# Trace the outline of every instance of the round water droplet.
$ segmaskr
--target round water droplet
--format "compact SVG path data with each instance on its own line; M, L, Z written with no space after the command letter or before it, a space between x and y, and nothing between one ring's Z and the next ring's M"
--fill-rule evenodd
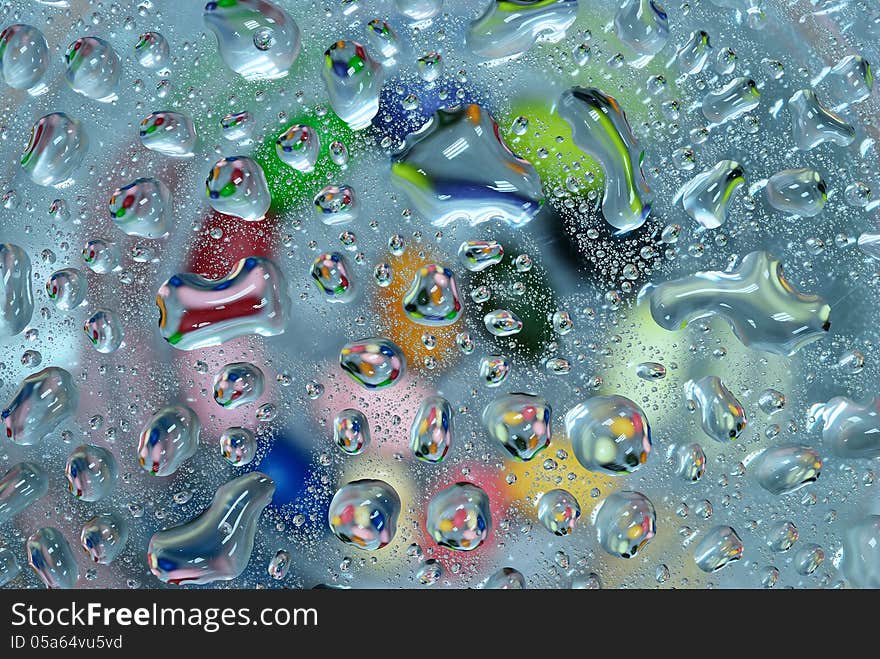
M0 79L12 88L29 90L35 95L45 90L36 88L47 71L49 64L49 50L45 37L38 28L26 24L13 24L4 28L0 36Z
M255 401L262 395L264 388L264 375L261 369L255 365L248 362L235 362L226 365L218 372L213 381L213 396L216 403L225 408L232 409Z
M220 454L232 465L238 467L244 466L250 463L256 455L257 451L257 442L253 432L246 428L240 427L231 427L224 430L221 434L219 440Z
M482 422L490 437L499 443L510 455L519 460L530 460L549 445L552 435L551 421L552 412L548 402L539 396L523 393L512 393L498 398L485 407L482 414Z
M164 408L155 413L148 421L141 432L137 452L139 465L147 472L159 476L167 476L173 474L182 464L194 454L198 446L201 425L198 417L192 409L182 404Z
M66 69L66 78L72 90L81 95L100 102L110 102L117 99L116 91L120 74L119 59L111 45L98 37L87 36L78 39L69 45L65 55Z
M323 223L329 226L346 224L357 218L358 213L358 205L354 190L349 185L328 185L315 196L314 201L316 212Z
M163 237L169 232L169 216L171 209L171 192L162 181L152 178L139 178L131 183L115 190L111 195L108 206L111 219L116 226L129 235L152 239Z
M502 245L496 241L486 240L473 240L464 242L459 246L458 254L461 261L467 269L473 272L479 272L495 264L500 263L503 258L504 252Z
M122 324L116 312L108 309L101 309L92 314L85 322L83 328L94 349L101 353L108 353L115 352L122 344L124 337L124 332Z
M351 270L348 261L344 255L337 252L320 254L313 262L311 269L311 277L323 295L325 300L332 303L348 303L355 298L357 290L350 274Z
M101 500L109 496L115 485L118 472L116 460L111 452L101 447L85 444L75 449L68 457L65 468L65 475L67 479L69 491L78 499L92 502Z
M320 139L317 131L308 125L294 124L278 137L275 143L275 150L280 160L291 167L303 173L309 173L313 171L319 157L320 145Z
M357 455L363 452L369 445L371 437L368 420L362 412L354 409L344 409L336 415L333 422L333 441L343 452L352 455Z
M166 156L172 157L187 158L193 156L197 138L196 133L192 120L186 115L171 111L159 111L150 114L142 120L139 130L139 137L142 144L146 148Z
M523 323L516 314L508 310L495 310L484 315L484 324L487 330L495 336L500 337L511 336L520 332L523 327Z
M129 523L116 512L105 512L92 517L84 523L80 537L81 543L83 548L94 562L106 565L112 563L124 549L129 537Z
M593 397L575 406L565 416L566 431L570 439L577 460L587 469L616 475L635 472L646 462L652 448L650 427L642 409L628 398L616 395Z
M485 492L479 487L470 483L461 482L452 485L436 493L431 499L428 505L426 525L428 533L440 546L459 551L471 551L478 548L486 539L491 527L491 517L489 499Z
M526 589L525 579L522 573L511 567L503 567L487 579L483 586L483 589Z
M565 490L561 489L555 489L543 494L538 503L538 520L552 533L559 536L570 535L575 529L581 513L580 504L574 496Z
M455 323L462 314L462 306L454 274L449 268L434 264L430 264L421 267L416 273L410 287L403 300L403 308L407 317L415 323L428 326L443 326Z
M600 545L611 555L622 558L633 558L654 537L656 530L656 514L652 502L641 493L632 491L618 491L606 498L602 503L595 514L594 524Z
M401 507L400 499L396 491L384 481L367 479L348 483L338 490L331 501L328 513L328 520L331 531L343 542L361 549L371 551L383 548L393 540Z
M41 117L32 127L29 142L21 158L21 167L36 184L43 186L55 186L66 182L81 163L88 149L87 135L80 122L63 113L56 112Z
M706 467L706 456L701 446L695 443L679 446L676 450L673 457L675 466L676 475L681 479L687 482L695 483L699 481L705 473Z
M82 251L83 260L92 271L101 274L105 274L113 271L118 267L121 256L120 251L117 245L102 239L92 239L87 242Z
M342 369L361 385L368 389L384 388L395 385L405 373L406 365L406 359L402 350L395 344L386 338L368 338L362 340L345 344L340 351L339 362Z
M159 33L152 30L141 35L134 48L136 58L141 66L148 69L156 69L166 65L169 61L169 46L167 40Z
M416 458L429 463L438 463L443 461L452 445L453 435L453 412L451 404L444 398L440 396L428 396L422 402L411 425L410 438L410 447Z

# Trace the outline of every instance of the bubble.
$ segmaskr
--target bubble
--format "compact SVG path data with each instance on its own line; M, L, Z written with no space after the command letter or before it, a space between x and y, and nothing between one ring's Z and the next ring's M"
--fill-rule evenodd
M142 120L139 130L139 137L142 145L150 150L169 157L187 158L193 156L197 138L196 132L192 120L187 116L178 112L168 111L158 111L150 114Z
M322 75L332 107L337 116L345 122L351 130L361 130L369 126L379 107L379 99L384 78L381 66L367 53L365 48L358 42L339 40L334 43L325 51Z
M524 393L511 393L497 398L485 406L482 415L482 422L490 437L500 444L514 459L526 461L531 460L551 443L552 431L552 411L550 405L540 396Z
M443 4L443 0L395 0L396 9L407 18L414 21L421 21L429 19L433 17L439 13Z
M827 198L827 188L824 180L819 172L810 168L784 170L775 174L768 179L766 188L768 201L773 208L788 213L805 217L812 217L822 212Z
M368 338L345 344L340 351L339 362L342 369L350 375L352 379L365 388L370 389L375 389L393 386L400 380L405 373L406 367L406 359L402 350L394 343L387 338Z
M462 242L458 250L458 255L460 260L467 269L472 272L479 272L502 261L504 254L503 246L495 240L472 240Z
M97 37L81 37L69 45L65 55L67 81L73 91L88 98L104 103L113 101L118 98L116 91L118 85L120 73L119 58L109 43Z
M243 142L249 140L254 130L255 121L251 112L246 110L240 112L232 113L225 115L221 120L220 124L223 136L226 140Z
M794 565L797 572L802 575L807 576L815 572L825 559L825 552L822 547L816 544L808 544L801 549L795 554L794 561Z
M709 34L701 30L692 32L686 41L676 52L675 58L681 73L687 75L696 75L702 71L712 53L713 48L710 42Z
M697 380L688 380L684 386L685 397L689 404L700 413L701 426L704 432L715 441L723 443L737 439L746 428L747 422L745 411L740 403L717 376L705 376Z
M111 452L101 447L84 444L76 448L68 457L65 466L65 473L68 483L68 489L77 499L92 502L99 501L109 496L115 485L118 472L116 460Z
M26 547L29 566L48 589L67 589L74 588L79 576L78 567L72 549L63 534L58 529L51 527L42 527L27 538Z
M574 532L581 513L580 505L575 497L565 489L554 489L543 494L538 503L538 519L548 531L558 536L566 536Z
M481 359L479 370L479 378L489 387L499 387L509 375L511 368L510 362L504 356L488 356ZM473 349L472 342L463 341L458 344L460 348L464 345L471 353Z
M365 479L351 482L341 487L331 499L328 515L328 522L332 533L344 543L368 551L375 551L388 545L394 538L401 507L401 501L396 491L384 481Z
M570 409L565 416L566 431L578 462L588 470L618 475L637 471L647 460L652 447L651 431L647 418L639 406L628 398L617 395L592 397Z
M636 375L642 379L649 381L654 381L664 379L667 373L666 367L662 364L655 362L642 362L636 366Z
M258 221L264 218L271 204L271 198L266 179L261 166L250 158L242 156L222 158L213 167L206 180L206 195L212 208L219 212L249 221Z
M485 59L500 59L519 55L527 51L538 41L555 43L564 38L566 31L576 19L578 4L577 0L518 0L514 2L491 2L483 14L472 22L466 34L466 46L472 52Z
M163 582L175 584L202 584L236 578L245 570L250 560L260 514L271 501L275 490L275 481L259 472L254 471L229 481L218 488L209 507L197 517L183 525L155 533L150 540L147 552L147 563L152 573Z
M171 192L162 181L152 178L140 178L127 185L116 189L112 194L108 203L110 217L114 224L126 234L151 239L160 238L168 234L169 228L168 216L171 210Z
M729 323L734 334L743 344L754 349L786 356L792 355L805 345L822 337L830 328L830 307L819 296L800 293L785 279L781 263L766 251L756 251L745 255L738 267L727 272L706 271L643 289L640 298L649 297L652 317L662 327L670 331L685 327L689 322L712 315L719 315Z
M641 168L644 152L638 145L622 108L614 98L595 88L574 87L562 93L558 103L558 114L571 126L573 140L580 149L599 162L605 174L605 185L602 203L602 213L606 221L621 234L637 229L644 223L650 213L652 194Z
M156 69L165 66L169 60L169 46L167 41L162 34L154 31L148 31L141 35L134 48L136 58L141 67L148 69Z
M396 55L400 52L400 46L398 37L394 30L384 21L378 18L370 21L366 27L366 37L372 51L377 52L385 64L393 64Z
M745 183L744 172L739 163L732 160L721 160L713 167L704 171L693 178L683 187L680 194L683 207L690 217L696 221L705 229L717 228L726 222L730 205L735 191Z
M5 27L0 35L0 78L11 88L28 90L33 95L37 95L47 90L40 82L49 67L49 49L44 35L38 28L25 24L13 24Z
M220 455L233 466L240 467L250 464L256 455L257 449L257 444L255 436L249 429L241 427L229 427L222 432L219 439Z
M778 553L788 551L794 544L797 540L799 536L798 530L794 523L786 520L776 525L768 531L767 540L768 547L774 552Z
M138 461L143 470L155 476L169 476L178 470L184 462L194 455L198 447L201 425L198 417L192 409L184 405L173 405L161 409L151 416L141 431L137 451Z
M87 241L82 251L83 260L92 271L102 275L113 271L118 267L121 256L120 251L117 245L102 239L94 239Z
M701 570L708 573L718 571L730 563L741 559L744 550L744 546L738 534L732 527L720 525L710 529L696 545L694 551L694 561Z
M433 496L428 504L426 526L429 535L442 547L458 551L471 551L477 549L486 540L492 524L489 498L481 488L470 483L459 482L442 489Z
M843 545L842 571L851 585L857 588L868 588L875 589L880 587L880 515L870 515L849 526L845 531Z
M256 401L263 394L264 384L264 374L256 365L246 362L233 362L225 365L215 376L213 384L213 394L215 402L220 406L231 409Z
M595 514L594 521L598 542L610 555L621 558L632 558L652 540L656 532L656 514L652 502L643 494L633 491L618 491L607 497L600 505Z
M765 449L755 460L754 472L756 481L762 488L775 495L786 494L797 490L817 480L821 473L823 462L817 451L807 446L793 445L791 446L778 446Z
M267 569L269 576L278 581L283 580L286 576L290 567L292 559L291 554L285 550L278 550L271 560Z
M434 264L421 266L414 276L412 284L403 299L403 308L406 315L413 322L427 326L443 326L455 323L461 316L462 306L453 272L448 268Z
M98 564L109 565L116 559L126 546L129 536L129 523L116 512L103 512L91 518L84 523L80 537L82 547L93 561Z
M0 587L6 586L19 575L21 568L14 553L5 547L0 547Z
M279 136L275 143L275 150L279 159L289 166L303 173L309 173L313 171L318 160L321 142L317 131L308 125L300 124L294 124Z
M369 446L371 438L368 420L363 413L355 409L344 409L336 415L333 422L333 442L345 453L351 455L357 455L361 453Z
M873 399L870 403L863 405L843 396L831 398L827 403L813 405L809 412L809 431L821 427L823 442L831 447L836 456L846 459L871 459L880 456L880 399Z
M21 167L36 185L47 186L56 186L67 182L81 163L88 149L88 139L84 129L79 121L63 113L55 112L41 117L32 127L29 141L20 161Z
M674 454L675 473L682 480L686 482L696 483L702 478L705 473L706 467L706 456L701 446L695 442L691 444L682 445L677 448Z
M94 349L103 354L115 352L122 344L124 337L124 332L122 324L116 312L108 309L100 309L91 315L85 322L83 328Z
M220 0L208 2L205 6L203 18L206 25L215 35L220 56L227 67L248 81L273 80L285 77L298 57L301 49L301 34L297 25L285 10L265 0L237 0L230 2Z
M473 104L451 109L440 109L417 131L407 135L404 146L392 155L392 183L407 195L416 210L435 227L444 227L461 220L471 226L494 220L502 220L513 226L521 226L531 221L543 205L544 201L540 178L529 162L514 155L503 141L497 124L491 114L479 105Z
M823 106L813 90L804 89L797 92L789 98L788 102L792 123L792 135L797 148L803 151L808 151L826 142L830 142L841 147L849 146L855 139L855 129L842 118Z
M453 412L451 404L442 396L427 396L420 405L411 426L410 435L410 446L415 457L429 463L438 463L443 461L451 446L453 438Z
M0 299L0 335L4 338L10 338L22 332L30 322L33 314L32 274L31 261L25 250L18 246L10 243L0 244Z
M495 310L484 315L484 324L487 330L493 335L499 337L505 337L514 335L519 333L523 327L523 322L512 312L508 310Z
M225 277L214 281L193 273L180 273L173 276L162 285L157 294L156 303L160 310L159 327L162 337L177 349L189 351L222 344L235 338L248 335L275 336L284 332L290 313L290 303L284 278L279 268L270 260L262 257L252 256L240 260Z
M25 446L34 444L72 418L78 407L79 393L70 373L62 368L50 366L24 378L16 393L0 414L5 425L6 437L16 444Z
M498 589L526 589L525 577L516 569L509 567L503 567L488 578L483 585L483 589L491 590Z
M330 226L336 226L346 224L357 218L359 211L359 205L354 189L347 185L327 185L314 197L314 206L319 217L324 224Z
M615 32L619 39L637 53L644 56L653 56L663 49L669 38L668 18L662 6L654 0L626 0L616 11L614 20Z
M49 487L49 479L42 467L32 462L21 462L12 466L0 479L0 524L5 524L39 499L47 494Z
M760 93L757 88L755 81L747 77L738 77L733 79L717 91L710 92L703 97L702 104L702 112L706 119L716 124L723 124L753 111L760 104Z

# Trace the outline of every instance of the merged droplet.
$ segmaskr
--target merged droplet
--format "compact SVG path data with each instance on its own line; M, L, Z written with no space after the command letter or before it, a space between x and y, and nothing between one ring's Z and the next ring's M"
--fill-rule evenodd
M415 457L423 461L431 463L439 463L445 458L451 446L453 438L453 410L451 405L443 396L427 396L420 405L411 426L410 435L410 446Z
M6 437L20 445L32 445L70 419L76 412L79 399L79 394L71 373L61 368L51 366L25 377L15 394L0 415L5 425Z
M30 322L33 314L32 274L31 261L25 250L19 246L9 243L2 243L0 247L0 337L7 339L21 333Z
M525 577L516 569L509 567L503 567L487 579L483 586L483 589L526 589Z
M83 328L85 333L95 350L105 354L115 352L122 344L124 337L124 330L120 319L115 311L107 309L99 309L85 321Z
M726 221L729 208L733 199L733 194L745 181L743 169L738 162L731 160L721 160L713 167L702 172L689 181L680 192L683 206L688 215L706 229L718 228Z
M699 481L705 473L706 467L706 456L701 446L696 443L679 446L675 451L673 458L674 458L675 472L678 477L684 481L694 483Z
M621 558L632 558L653 539L656 532L656 514L652 502L643 494L633 491L618 491L607 497L600 505L594 517L594 523L599 543L610 555Z
M78 39L69 45L65 55L66 69L66 78L73 91L88 98L101 102L111 102L118 98L116 91L120 75L119 58L109 43L97 37L88 36Z
M30 25L17 23L5 27L0 35L0 78L11 88L29 90L35 96L38 92L37 87L49 67L49 50L45 37L39 29Z
M159 326L161 334L171 345L180 350L193 350L220 344L238 337L253 334L264 336L274 336L284 333L290 306L286 283L280 270L269 259L254 256L240 260L226 277L214 281L193 273L181 273L173 276L160 287L156 300L160 313Z
M142 145L148 149L166 156L184 158L193 157L197 136L192 120L186 115L171 111L158 111L150 114L142 120L139 130L139 137Z
M580 504L572 494L562 489L553 489L543 494L538 503L537 515L539 520L548 531L558 536L570 535L575 529L581 513Z
M328 521L330 529L336 537L346 544L368 551L375 551L388 545L394 538L401 509L401 501L393 487L381 480L365 479L351 482L341 487L332 498L328 513Z
M68 490L78 499L92 502L101 500L109 496L115 485L118 472L116 460L111 452L102 447L85 444L73 450L67 459L65 467L65 476L68 482Z
M802 89L789 98L788 105L791 113L793 138L799 150L808 151L826 142L830 142L838 146L845 147L850 145L855 139L855 129L842 118L823 106L814 92L808 89Z
M70 179L74 171L81 163L88 149L88 138L80 122L63 113L55 112L41 117L32 127L29 142L21 158L21 167L36 184L43 186L53 186L61 184Z
M415 323L428 326L445 326L455 323L460 317L463 309L455 279L454 273L448 268L435 264L428 264L419 268L408 291L403 298L403 308L407 317Z
M353 130L360 130L369 126L373 118L377 114L384 75L381 65L374 60L359 42L339 40L330 46L325 52L322 74L333 111Z
M458 551L471 551L477 549L486 539L491 527L490 503L487 494L478 486L465 482L459 482L439 491L430 500L427 511L426 527L430 536L442 547Z
M165 183L155 178L140 178L127 185L116 189L111 195L108 206L111 219L116 226L129 235L152 239L160 238L167 235L170 227L168 219L171 209L171 193Z
M213 387L213 396L216 403L221 406L230 409L255 401L262 395L264 387L264 374L260 368L250 362L235 362L224 365L214 378Z
M256 455L257 449L257 443L253 432L246 428L238 427L231 427L224 430L221 434L219 440L220 454L232 465L238 467L244 466L250 463Z
M700 414L701 426L704 432L715 441L723 443L737 439L746 428L747 422L745 411L741 404L717 376L705 376L695 381L689 379L684 386L684 393L689 405Z
M832 448L835 455L847 459L869 459L880 457L880 398L874 398L870 403L863 405L845 397L835 397L825 403L813 405L810 409L809 416L810 422L809 429L813 430L821 426L823 441Z
M198 447L201 424L199 418L192 409L184 405L172 405L159 410L149 419L141 431L137 451L139 465L147 472L157 476L167 476L172 474L187 460L194 455Z
M404 375L406 367L406 359L402 350L394 343L388 339L377 337L353 342L345 344L340 351L339 361L341 368L362 386L368 389L382 388L392 386Z
M530 460L549 445L552 437L552 409L545 399L539 396L525 393L512 393L497 398L485 407L482 414L482 422L490 437L497 441L514 459L526 461Z
M85 274L80 270L73 268L65 268L52 273L46 283L46 294L59 310L65 311L77 308L84 301L87 291L87 282Z
M716 271L705 271L643 289L640 298L648 296L653 320L666 330L677 330L698 319L718 314L729 323L733 332L742 343L757 350L788 356L792 355L805 345L822 337L831 328L829 319L831 308L819 296L800 293L785 279L781 263L766 251L757 251L746 254L738 267L728 272Z
M786 494L797 490L817 480L821 473L823 462L817 451L809 447L800 445L779 446L766 449L755 459L754 466L749 465L749 470L754 472L756 481L762 488L775 495Z
M516 227L530 222L540 209L544 201L540 178L529 162L514 155L502 139L497 124L487 110L475 104L452 109L440 109L417 131L408 135L402 148L392 156L392 183L407 194L415 209L434 226L443 227L460 220L472 226L492 220L502 220Z
M493 335L499 337L511 336L519 333L523 327L523 323L516 314L511 311L503 309L488 312L484 317L484 324L487 330Z
M244 571L250 560L260 514L271 501L275 491L275 482L260 472L254 471L234 479L218 488L209 507L197 517L183 525L156 533L150 540L147 552L147 563L152 573L163 582L179 585L184 583L201 584L234 579Z
M325 225L334 226L346 224L357 218L359 207L354 189L348 185L327 185L314 197L314 206L317 214Z
M42 467L35 463L26 461L13 465L0 479L0 525L4 524L41 498L48 492L49 484L49 479Z
M368 420L363 413L355 409L344 409L336 415L333 422L333 441L343 452L352 455L357 455L363 452L369 445L371 438Z
M249 81L278 79L287 76L301 49L301 34L297 25L284 9L265 0L219 0L206 3L203 16L205 23L215 35L220 56L227 67Z
M148 31L141 35L134 47L135 55L140 66L149 69L155 69L166 65L170 58L170 51L168 43L163 35L154 31Z
M247 221L263 220L271 204L271 197L263 170L257 162L244 156L222 158L213 167L206 180L206 195L212 208L219 212L237 217Z
M848 526L844 534L842 568L844 574L851 585L857 588L875 589L880 588L880 515L870 515L855 523Z
M746 77L739 77L732 80L720 89L706 94L702 101L702 112L706 119L716 124L721 124L737 118L753 110L760 104L760 93L757 88L755 81Z
M819 214L823 210L827 197L827 188L824 180L819 172L810 168L801 168L780 171L769 178L767 182L766 190L768 201L773 208L788 213L805 217L812 217Z
M116 559L126 546L129 536L129 524L122 516L115 512L103 512L91 518L85 522L82 528L80 537L81 545L95 563L109 565Z
M623 110L614 98L595 88L574 87L563 92L559 100L557 112L571 127L573 140L578 147L600 163L605 175L605 185L602 203L602 212L605 220L621 234L634 230L642 225L650 214L652 193L646 181L641 167L644 155L633 134Z
M652 56L662 50L669 38L668 18L662 6L654 0L626 0L616 11L614 21L615 31L619 39L639 54L645 56Z
M730 563L741 559L744 549L743 543L736 531L732 527L720 525L710 529L696 545L694 551L694 560L697 566L705 572L710 573L721 569Z
M75 587L79 574L77 563L70 545L62 533L58 529L51 527L43 527L35 532L27 539L26 546L29 566L48 589L69 589Z
M300 124L294 124L277 138L275 144L275 151L280 160L291 167L303 173L309 173L313 171L317 162L320 150L320 139L317 131L308 125Z
M474 272L479 272L493 265L501 262L503 258L504 252L503 246L495 240L472 240L462 242L458 251L458 255L461 261L468 270Z
M538 41L557 42L565 36L566 31L576 19L578 4L577 0L498 0L490 3L485 12L471 24L466 35L466 44L469 50L481 57L488 59L498 59L519 55L527 51Z
M628 398L617 395L592 397L578 404L566 413L565 420L566 431L578 462L588 470L618 475L635 472L646 462L652 448L651 431L647 418L639 406Z

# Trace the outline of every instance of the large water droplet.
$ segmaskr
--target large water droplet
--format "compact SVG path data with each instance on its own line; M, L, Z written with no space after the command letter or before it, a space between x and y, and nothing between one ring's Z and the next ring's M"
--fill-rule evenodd
M69 589L75 587L79 574L78 567L70 545L62 533L58 529L51 527L45 527L38 530L27 539L26 548L29 565L48 589Z
M643 494L633 491L620 491L612 494L604 500L594 515L594 524L600 545L612 556L623 558L633 558L656 534L656 514L652 502Z
M128 235L154 239L167 235L169 228L168 216L171 210L171 192L162 181L152 178L140 178L127 185L116 189L112 194L108 203L110 217L114 224Z
M322 74L333 111L353 130L360 130L368 126L379 110L379 99L384 78L382 67L369 55L364 47L358 42L341 40L332 44L325 52Z
M421 266L414 276L413 281L403 300L403 308L407 317L415 323L428 326L443 326L455 323L460 317L463 309L456 284L454 273L448 268L434 264Z
M38 28L26 24L13 24L5 27L0 35L0 78L12 88L29 90L34 96L46 90L37 87L49 67L49 50L45 37Z
M30 322L33 314L32 276L31 261L25 250L18 246L10 243L2 243L0 247L0 315L0 334L4 339L13 337L23 331Z
M141 432L137 452L139 465L148 473L158 476L167 476L172 474L195 453L198 447L201 426L199 418L192 409L184 405L174 405L159 410L148 420Z
M88 98L101 102L111 102L118 98L116 91L120 75L119 58L110 44L100 38L88 36L78 39L69 45L65 55L67 80L73 91Z
M818 479L821 473L823 462L816 450L806 446L795 445L771 447L763 451L755 460L754 466L749 467L754 470L755 479L760 486L769 492L776 495L786 494L797 490Z
M578 4L577 0L508 0L490 3L483 14L472 23L466 35L466 45L474 54L487 59L498 59L519 55L527 51L538 41L557 42L565 36L566 31L576 19Z
M184 158L193 157L197 136L192 120L186 115L171 111L159 111L150 114L142 120L139 130L139 137L142 144L146 148L166 156Z
M744 546L737 532L729 526L716 526L706 532L702 539L696 545L694 551L694 561L701 570L708 573L720 570L731 562L740 560L743 554Z
M577 459L588 470L618 475L637 471L647 460L652 447L650 426L644 413L638 405L626 397L616 395L592 397L570 409L565 416L566 431Z
M382 388L392 386L404 375L406 368L406 361L403 351L390 340L383 338L369 338L345 344L340 351L339 362L342 369L361 385L368 389Z
M21 167L36 184L43 186L55 186L66 182L81 163L88 148L88 138L80 122L62 113L55 112L41 117L32 127L29 142L21 158Z
M453 438L453 412L451 404L444 398L440 396L428 396L421 403L411 426L410 437L410 446L415 457L428 463L439 463L445 458L451 446Z
M113 562L124 549L129 537L129 523L116 512L103 512L91 518L84 523L80 537L81 545L95 563L107 565Z
M737 439L746 428L747 422L745 411L741 404L717 376L705 376L697 380L688 380L684 386L685 398L693 408L697 410L700 415L701 427L706 434L717 442L725 442Z
M426 527L430 536L442 547L458 551L471 551L477 549L486 539L491 527L491 518L489 498L481 488L471 483L459 482L439 491L432 497L428 505Z
M22 462L12 466L0 479L0 525L4 524L23 511L29 506L41 498L48 492L49 484L48 476L40 466L32 462Z
M271 204L271 198L266 179L261 166L250 158L242 156L222 158L213 167L206 180L206 195L212 208L219 212L249 221L263 220Z
M21 445L32 445L70 419L76 411L79 399L79 394L71 374L62 368L51 366L25 377L16 393L0 415L5 425L6 436L15 443Z
M374 551L388 545L394 538L401 507L401 501L396 491L384 481L367 479L350 482L338 490L331 501L328 513L328 521L330 529L336 537L346 544L368 551Z
M768 179L766 189L768 201L773 208L784 212L806 217L812 217L818 214L823 210L827 197L826 185L820 173L810 168L801 168L780 171Z
M550 405L542 397L525 393L512 393L497 398L485 407L482 414L482 422L489 435L496 441L515 459L527 461L533 458L550 444L552 433L552 411Z
M99 501L110 495L115 485L118 472L116 460L111 452L102 447L85 444L75 449L67 458L64 474L68 482L68 490L78 499L91 502Z

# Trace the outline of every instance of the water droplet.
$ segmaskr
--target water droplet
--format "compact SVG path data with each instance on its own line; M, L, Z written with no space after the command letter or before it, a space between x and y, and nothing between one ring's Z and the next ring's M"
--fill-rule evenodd
M93 502L103 500L110 495L115 485L118 472L116 460L112 453L102 447L85 444L75 449L67 458L64 472L68 482L68 490L79 500Z
M47 588L54 589L69 589L75 586L79 575L77 563L70 545L62 533L58 529L51 527L45 527L38 530L28 537L26 547L29 565Z
M747 422L745 411L741 404L717 376L705 376L697 380L688 380L684 386L685 397L689 404L699 412L702 430L714 440L722 443L737 439L746 428Z
M574 532L581 513L580 505L575 497L567 491L562 489L555 489L543 494L538 503L538 518L547 530L558 536L566 536Z
M41 117L32 127L29 142L21 158L21 167L36 184L43 186L57 186L65 183L81 163L88 149L88 138L80 122L63 113L54 112Z
M629 399L618 395L592 397L570 409L565 416L566 431L577 459L586 469L616 475L635 472L646 462L652 448L650 427L647 419L640 407Z
M490 3L483 14L472 22L466 35L466 44L468 49L484 59L500 59L519 55L527 51L539 40L554 43L560 41L576 18L578 6L577 0L553 0L538 2L527 0L523 2Z
M73 91L88 98L104 103L114 101L118 98L116 91L120 75L119 58L110 44L102 39L90 36L78 39L69 45L65 55L67 81Z
M79 399L79 394L71 374L62 368L50 366L25 378L11 400L0 414L5 426L7 438L20 445L32 445L70 419L76 411Z
M410 437L410 446L415 457L425 462L436 463L443 461L452 445L453 435L453 412L451 404L444 398L440 396L428 396L422 402L419 407L411 426Z
M256 455L257 451L257 442L253 432L246 428L240 427L231 427L224 430L221 434L219 439L220 455L233 466L240 467L250 464Z
M262 395L264 388L264 374L260 368L250 362L235 362L224 365L214 378L213 385L213 397L217 404L228 409L232 409L255 401Z
M194 411L185 405L173 405L157 411L147 422L141 431L137 452L139 465L147 472L157 476L168 476L177 471L184 462L194 455L198 447L201 425L198 417Z
M178 112L166 111L159 111L150 114L142 120L139 130L139 137L142 145L150 150L169 157L187 158L193 156L197 138L196 132L192 120L187 116Z
M340 488L333 497L328 512L329 529L344 543L368 551L375 551L388 545L394 538L401 507L400 499L396 491L384 481L365 479L351 482Z
M694 551L694 560L697 566L705 572L710 573L721 569L730 563L741 559L744 550L744 546L737 532L729 526L717 526L706 532L704 536L696 545Z
M607 497L600 505L595 514L594 523L599 543L610 555L621 558L632 558L651 541L656 532L656 514L652 502L641 493L632 491L618 491Z
M463 309L459 296L454 274L449 268L434 264L421 266L414 276L412 284L403 299L403 308L407 317L415 323L428 326L443 326L455 323L460 317Z
M471 551L477 549L486 539L492 525L489 499L485 492L479 487L470 483L460 482L449 486L436 493L428 503L426 526L429 535L442 547L458 551Z
M550 405L540 396L524 393L512 393L500 397L489 403L484 409L482 415L482 422L489 435L496 441L515 459L527 461L532 459L550 444L552 433L551 419L552 413Z
M95 563L106 565L111 564L124 549L129 537L129 524L118 514L114 512L105 512L92 517L84 523L80 537L82 547Z
M110 217L114 224L128 235L154 239L167 235L169 228L168 216L171 209L171 192L162 181L152 178L139 178L131 183L115 190L112 194L108 203Z
M333 422L333 441L345 453L352 455L357 455L361 453L369 446L371 439L369 424L365 415L360 411L353 409L344 409L336 415Z

